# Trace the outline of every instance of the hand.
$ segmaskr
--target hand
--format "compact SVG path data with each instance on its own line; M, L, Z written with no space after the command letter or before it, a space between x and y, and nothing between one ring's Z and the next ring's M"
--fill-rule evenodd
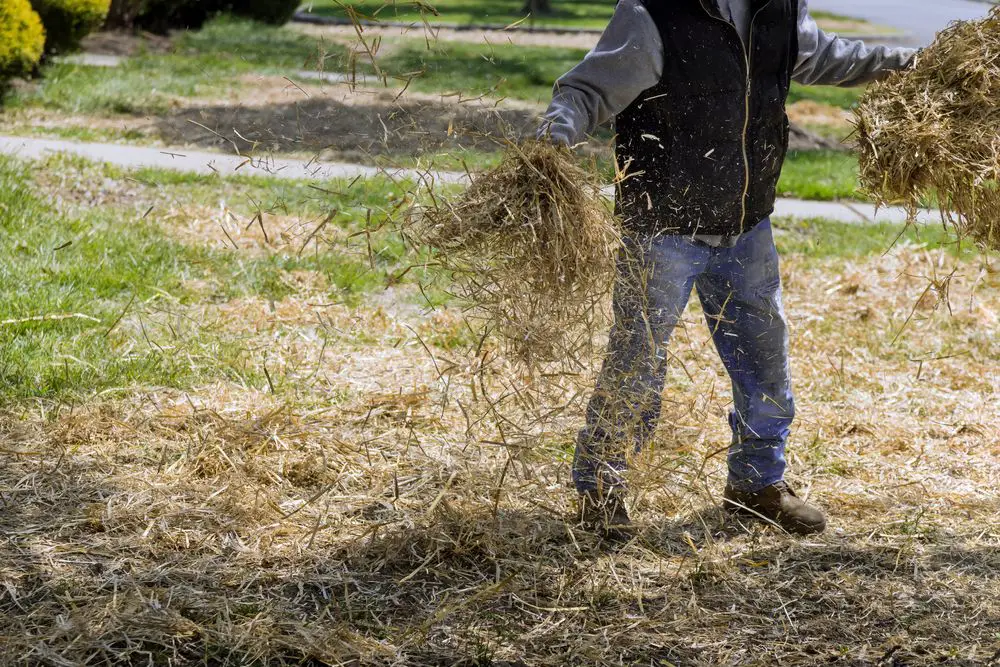
M558 146L563 146L569 148L573 145L568 129L565 127L547 120L539 128L536 134L536 138L541 141L546 141Z

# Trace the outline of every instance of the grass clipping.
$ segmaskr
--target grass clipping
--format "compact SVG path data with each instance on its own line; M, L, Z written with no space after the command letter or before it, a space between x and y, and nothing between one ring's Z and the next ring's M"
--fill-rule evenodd
M554 362L576 364L593 350L594 340L607 329L607 295L613 283L616 254L620 246L620 231L609 202L603 197L595 175L577 164L569 150L543 142L510 145L498 166L473 178L471 185L458 197L424 210L419 222L421 241L429 245L454 281L451 292L469 307L470 314L500 341L508 355L529 367Z
M984 20L955 23L939 34L935 42L918 56L915 68L872 85L855 110L862 187L880 204L900 204L908 208L913 219L920 205L936 196L944 219L951 223L962 237L968 237L985 248L1000 249L1000 8L994 8Z

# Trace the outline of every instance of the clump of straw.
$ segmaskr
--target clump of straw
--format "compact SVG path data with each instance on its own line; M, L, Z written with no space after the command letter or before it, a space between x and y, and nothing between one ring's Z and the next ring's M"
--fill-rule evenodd
M474 177L470 186L453 201L445 201L423 211L420 239L434 250L439 260L455 279L453 293L470 306L473 316L482 320L516 360L530 364L573 361L583 354L606 323L606 297L613 281L615 257L620 244L619 226L594 174L578 166L567 149L535 141L509 147L498 167Z
M880 204L903 204L914 217L920 204L936 196L943 216L963 235L988 248L1000 248L1000 8L994 8L984 20L955 23L939 35L933 44L918 56L915 68L873 85L858 105L855 121L859 144L862 187Z

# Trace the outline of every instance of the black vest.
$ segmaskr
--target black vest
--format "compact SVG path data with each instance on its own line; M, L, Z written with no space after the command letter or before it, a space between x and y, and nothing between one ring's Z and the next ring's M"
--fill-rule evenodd
M797 0L750 0L753 22L749 44L744 45L735 27L722 17L715 0L641 0L659 29L664 48L663 74L659 83L644 92L615 119L617 162L626 179L618 185L617 208L628 230L648 233L736 235L745 232L772 213L776 195L776 187L788 145L788 124L785 105L798 52Z

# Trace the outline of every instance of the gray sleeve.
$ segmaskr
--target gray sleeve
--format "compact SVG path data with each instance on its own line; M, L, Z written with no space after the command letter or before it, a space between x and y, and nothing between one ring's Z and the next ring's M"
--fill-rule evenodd
M550 136L554 141L570 145L578 142L597 127L625 109L644 91L659 82L663 69L663 47L659 32L645 7L637 0L620 0L611 20L596 45L579 64L558 79L554 87L553 98L538 132L539 137Z
M799 0L798 34L799 44L799 55L792 79L802 84L852 86L865 84L886 77L890 72L907 68L911 63L916 51L908 48L868 47L861 40L849 40L822 31L809 13L807 0Z

